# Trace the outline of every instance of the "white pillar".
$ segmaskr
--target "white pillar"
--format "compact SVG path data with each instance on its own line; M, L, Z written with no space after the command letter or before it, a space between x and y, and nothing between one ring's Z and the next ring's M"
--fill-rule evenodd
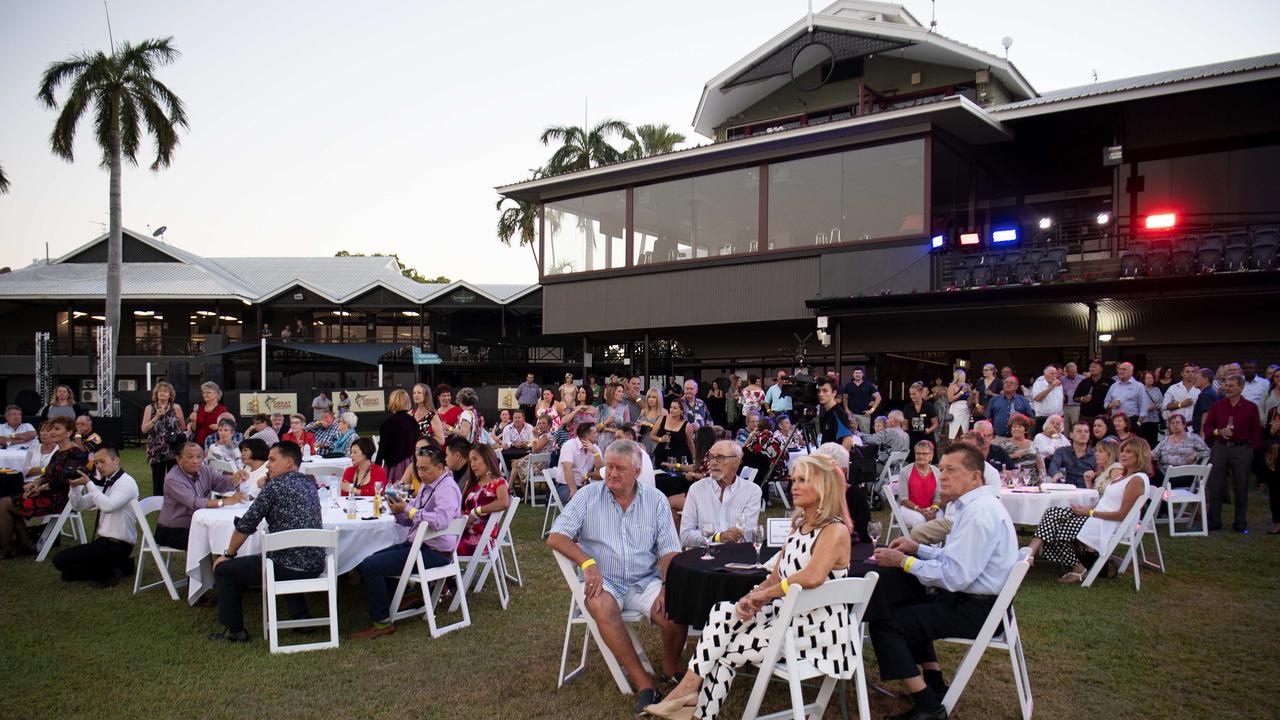
M378 384L379 388L383 387L383 366L380 362L377 367L378 367Z
M152 364L149 360L146 364L146 388L148 391L152 390Z
M266 376L267 340L263 337L260 341L260 369L261 385L260 390L265 391L266 389Z

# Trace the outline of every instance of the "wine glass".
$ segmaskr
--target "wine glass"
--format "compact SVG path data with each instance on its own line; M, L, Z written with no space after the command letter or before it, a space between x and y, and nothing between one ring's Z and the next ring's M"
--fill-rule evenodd
M699 558L703 560L710 560L715 558L711 553L711 546L712 538L715 534L714 524L706 523L701 525L700 529L703 537L704 554Z
M752 529L751 542L754 548L757 566L762 564L760 556L760 552L764 541L765 529L762 524L756 524Z
M873 546L877 544L880 537L881 537L883 529L882 523L878 521L872 521L867 524L868 534L872 542Z

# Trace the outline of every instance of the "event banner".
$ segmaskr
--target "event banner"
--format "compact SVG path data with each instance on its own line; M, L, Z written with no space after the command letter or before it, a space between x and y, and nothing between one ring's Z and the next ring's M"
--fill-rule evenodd
M516 400L517 387L502 387L498 389L498 408L512 410L518 409L519 405Z
M240 401L240 416L252 416L260 413L271 414L278 413L289 415L297 412L297 394L290 392L261 392L257 393L241 393L239 397Z
M385 392L379 389L368 389L364 390L347 390L351 411L357 414L364 412L382 412L386 411ZM332 393L335 399L340 397L339 393Z

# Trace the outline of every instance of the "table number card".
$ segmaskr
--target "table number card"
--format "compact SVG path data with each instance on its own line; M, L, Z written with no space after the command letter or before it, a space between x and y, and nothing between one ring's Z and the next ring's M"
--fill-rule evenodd
M766 521L767 525L766 538L766 545L770 547L782 547L786 542L787 537L790 535L792 527L792 520L788 517L783 517L779 518L768 518Z

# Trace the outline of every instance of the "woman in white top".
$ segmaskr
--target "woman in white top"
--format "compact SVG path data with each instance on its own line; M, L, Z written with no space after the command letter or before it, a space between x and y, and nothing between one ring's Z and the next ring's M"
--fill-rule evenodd
M1150 448L1145 440L1135 436L1125 441L1120 448L1120 463L1123 468L1124 478L1107 484L1096 506L1051 507L1044 514L1028 547L1033 558L1040 554L1052 563L1070 567L1069 571L1058 579L1060 583L1073 584L1082 582L1087 570L1080 554L1096 554L1112 536L1135 504L1145 497L1150 482L1146 472L1150 462ZM1119 564L1115 558L1109 558L1107 576L1112 577L1117 573Z
M1046 419L1041 433L1037 434L1033 442L1037 452L1043 460L1048 461L1059 448L1071 446L1071 442L1064 430L1064 421L1062 415L1052 415Z
M37 441L31 444L24 459L25 477L28 480L39 477L55 452L59 449L57 444L48 439L47 428L47 421L41 424L38 430Z
M239 446L241 466L232 477L240 482L240 491L250 497L256 497L264 484L268 473L267 464L269 449L263 440L256 438L249 438L242 441Z
M954 440L968 431L970 423L970 413L969 400L972 389L967 382L967 372L962 368L955 368L952 383L947 387L946 394L950 419L946 433L948 441Z
M205 460L207 465L211 460L219 460L231 464L234 469L239 470L242 464L240 447L233 443L233 437L235 433L235 425L233 421L226 419L218 421L217 440L209 447Z

